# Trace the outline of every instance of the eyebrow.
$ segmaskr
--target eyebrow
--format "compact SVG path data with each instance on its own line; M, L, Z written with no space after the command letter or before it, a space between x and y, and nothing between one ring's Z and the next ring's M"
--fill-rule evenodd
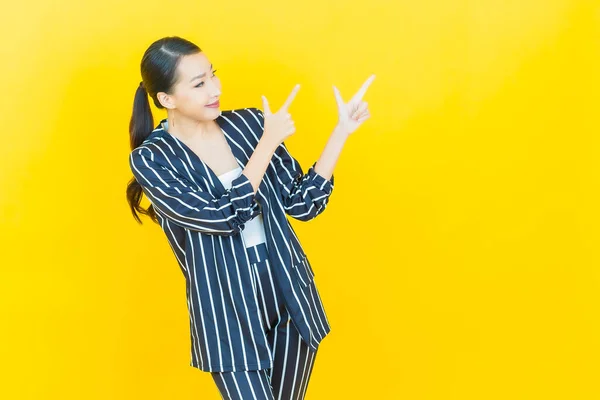
M207 74L206 73L202 73L202 74L196 76L191 79L190 82L195 81L193 80L198 79L203 77ZM211 63L210 69L212 70L213 66Z

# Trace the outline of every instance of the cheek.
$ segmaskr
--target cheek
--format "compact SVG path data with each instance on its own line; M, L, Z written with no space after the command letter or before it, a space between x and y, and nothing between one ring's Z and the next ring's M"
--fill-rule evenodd
M197 88L189 93L187 99L187 104L189 108L195 109L206 104L209 100L209 97L205 90L199 89Z
M184 95L186 96L181 96L180 101L178 105L179 110L186 115L193 117L198 117L198 110L202 110L205 100L201 90L191 90Z

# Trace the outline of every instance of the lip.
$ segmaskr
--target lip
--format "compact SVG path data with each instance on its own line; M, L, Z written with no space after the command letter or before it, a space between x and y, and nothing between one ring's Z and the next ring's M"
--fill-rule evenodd
M214 108L218 108L220 105L220 103L218 99L216 102L209 104L208 104L204 107Z

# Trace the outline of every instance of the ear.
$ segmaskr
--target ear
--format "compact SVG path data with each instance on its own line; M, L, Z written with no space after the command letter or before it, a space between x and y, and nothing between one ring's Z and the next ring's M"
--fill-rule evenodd
M160 104L167 109L170 109L175 108L174 100L171 96L164 92L158 92L157 94L157 98Z

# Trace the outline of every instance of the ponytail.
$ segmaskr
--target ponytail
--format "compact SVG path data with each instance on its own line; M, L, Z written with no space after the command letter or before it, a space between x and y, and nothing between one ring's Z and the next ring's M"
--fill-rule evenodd
M200 53L201 49L196 44L177 36L168 36L154 41L144 53L140 65L142 81L136 91L134 99L133 110L129 126L130 140L130 146L132 151L141 145L149 136L154 128L154 121L150 106L149 97L153 100L154 105L159 109L165 109L158 99L157 94L161 92L171 94L178 79L177 69L180 61L184 56ZM146 210L139 205L143 194L142 186L133 177L127 184L127 200L134 218L141 224L142 222L138 214L148 215L154 222L159 223L155 210L151 203Z
M133 110L129 125L130 143L130 147L132 151L139 146L150 134L154 128L154 121L148 98L148 94L145 88L143 81L141 81L136 91L134 99ZM156 214L152 205L150 203L148 209L144 209L140 204L143 192L141 185L133 177L128 183L126 193L127 200L134 218L141 224L142 222L138 214L143 214L149 216L153 222L159 223Z

